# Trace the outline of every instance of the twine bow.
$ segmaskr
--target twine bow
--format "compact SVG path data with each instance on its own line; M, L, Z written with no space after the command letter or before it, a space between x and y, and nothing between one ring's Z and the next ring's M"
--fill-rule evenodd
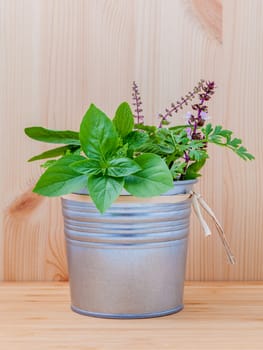
M193 191L191 191L190 194L192 198L193 207L196 215L198 217L205 234L207 236L211 235L211 231L208 225L204 219L201 212L200 205L205 209L205 210L211 217L215 223L219 236L220 239L223 245L228 259L231 264L235 264L236 262L235 258L232 252L228 242L225 235L224 231L221 225L215 215L211 209L201 196L200 194Z

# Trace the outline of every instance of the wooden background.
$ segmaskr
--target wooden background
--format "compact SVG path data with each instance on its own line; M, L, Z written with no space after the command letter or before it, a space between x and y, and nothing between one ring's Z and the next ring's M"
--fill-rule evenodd
M212 159L208 163L198 188L221 220L238 262L236 266L229 266L216 233L208 239L204 238L197 220L193 218L190 238L187 278L191 280L263 280L262 149L263 119L262 115L263 83L263 0L123 0L0 0L0 34L1 52L0 56L1 162L1 196L0 277L4 280L67 280L67 271L63 235L63 226L59 199L48 199L32 194L31 190L41 171L39 164L25 162L33 155L47 149L46 145L34 142L24 136L23 127L37 125L60 129L71 128L76 129L89 104L93 102L111 115L121 100L130 100L132 80L136 80L142 93L147 121L157 123L156 115L168 105L190 89L201 78L215 80L218 86L217 93L210 106L210 114L215 122L234 130L256 157L256 162L246 163L227 150L211 148Z

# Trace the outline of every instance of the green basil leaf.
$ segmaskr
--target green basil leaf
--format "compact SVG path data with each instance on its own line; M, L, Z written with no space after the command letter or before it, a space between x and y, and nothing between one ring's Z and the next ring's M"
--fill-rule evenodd
M100 110L93 104L91 104L83 119L81 123L80 130L80 140L82 148L86 155L90 158L101 159L101 158L105 159L107 155L115 151L118 145L118 138L117 133L115 129L111 120Z
M57 160L49 160L44 163L40 165L42 168L47 168L55 164Z
M143 154L136 158L135 160L141 167L143 169L136 173L125 178L125 184L124 186L127 191L133 195L139 197L147 197L156 196L164 193L173 187L173 181L172 176L166 164L162 158L157 155L153 154Z
M118 197L122 190L124 182L123 178L115 178L108 176L102 176L90 175L88 179L88 187L89 193L93 201L97 208L101 213L105 212Z
M35 140L50 143L61 144L65 144L80 145L79 137L79 133L74 131L70 131L68 130L64 131L52 130L41 127L30 127L24 129L26 135Z
M125 157L127 156L128 150L128 145L127 143L125 144L116 151L115 156L120 158Z
M133 114L129 105L127 102L123 102L118 108L115 114L115 116L113 120L113 123L118 133L121 137L124 137L132 131L134 127L134 119Z
M101 166L99 161L95 159L85 159L73 163L70 165L72 169L73 169L78 172L84 174L92 174L97 175L101 173L102 171Z
M149 137L147 133L136 131L132 131L125 137L124 142L125 143L127 143L130 150L136 150L141 146L146 143L149 139Z
M112 159L109 163L108 170L107 168L107 173L109 176L118 177L122 177L130 175L139 171L141 168L138 164L138 163L133 160L129 158L120 158L116 159Z
M29 162L42 159L53 158L57 157L61 155L65 155L67 151L74 152L81 147L77 146L67 145L69 146L64 146L49 150L33 157L28 160Z
M87 159L86 158L80 155L74 154L70 155L66 155L63 157L57 160L55 164L58 165L65 166L69 166L75 162L83 160Z
M147 132L147 133L151 135L155 134L158 129L156 126L151 126L143 124L135 124L134 127L136 129L143 130Z
M42 195L51 197L55 196L59 196L73 192L78 190L84 187L87 183L87 176L79 173L74 170L69 166L72 162L75 157L75 159L80 156L67 156L59 160L53 165L48 168L42 175L38 181L33 191L34 192Z

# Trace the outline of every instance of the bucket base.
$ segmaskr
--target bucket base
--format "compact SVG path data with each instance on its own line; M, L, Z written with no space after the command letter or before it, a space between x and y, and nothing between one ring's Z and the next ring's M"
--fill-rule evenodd
M167 310L160 312L151 313L137 314L111 314L103 313L91 312L84 310L80 309L77 307L73 305L71 305L71 309L75 312L82 315L100 318L117 319L137 319L150 318L166 316L172 314L176 313L180 311L184 308L184 305L180 305L175 308Z

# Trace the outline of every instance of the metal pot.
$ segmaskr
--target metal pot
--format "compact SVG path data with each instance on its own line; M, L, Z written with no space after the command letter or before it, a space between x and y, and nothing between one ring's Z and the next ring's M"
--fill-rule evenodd
M191 204L191 199L188 195L181 198L180 195L190 193L195 180L184 181L175 182L174 189L163 196L144 199L136 198L123 193L118 201L104 214L99 213L87 194L75 194L63 197L62 202L67 250L71 296L72 310L81 314L100 317L113 318L142 318L162 316L180 311L183 307L183 294Z

